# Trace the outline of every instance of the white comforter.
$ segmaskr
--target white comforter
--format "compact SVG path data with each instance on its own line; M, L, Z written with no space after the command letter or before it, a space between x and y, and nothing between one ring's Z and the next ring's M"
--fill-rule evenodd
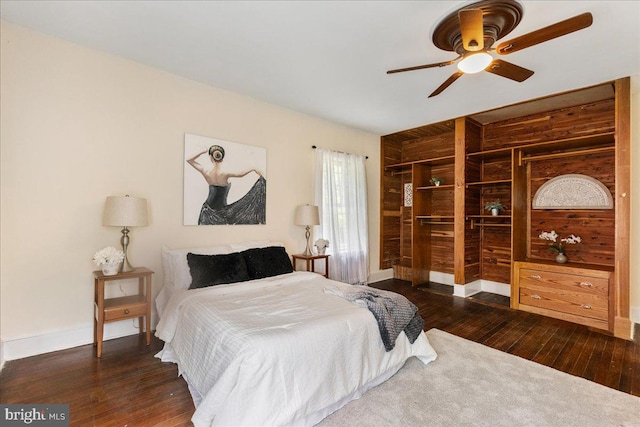
M385 380L399 369L410 356L418 356L425 364L435 359L436 355L423 332L411 346L403 332L398 338L393 352L385 352L375 319L371 313L340 298L323 292L324 286L350 286L338 282L330 281L315 273L296 272L289 274L247 282L179 292L172 297L157 328L156 335L165 342L165 349L158 355L162 360L175 362L194 392L201 397L192 420L196 426L223 425L312 425L354 398L358 398L367 389Z

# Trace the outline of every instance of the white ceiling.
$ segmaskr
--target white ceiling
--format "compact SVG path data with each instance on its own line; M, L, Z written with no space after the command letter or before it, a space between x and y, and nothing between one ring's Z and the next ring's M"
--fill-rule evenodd
M431 42L432 32L439 20L463 5L464 1L146 1L19 1L1 0L0 17L4 20L177 74L201 82L325 119L382 135L526 100L640 73L640 1L523 1L524 15L521 24L504 41L585 12L593 13L594 22L591 27L504 57L508 61L536 71L526 82L519 83L488 73L463 76L439 96L428 98L429 94L456 70L455 65L391 75L385 73L391 69L453 59L454 54L437 49Z

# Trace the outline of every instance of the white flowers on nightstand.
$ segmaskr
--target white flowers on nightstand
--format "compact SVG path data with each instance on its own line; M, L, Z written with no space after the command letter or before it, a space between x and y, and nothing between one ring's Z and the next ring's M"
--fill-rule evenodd
M114 275L118 273L119 268L125 257L124 252L113 247L106 247L101 250L95 253L93 257L93 262L97 265L101 267L104 275Z
M315 242L315 246L317 249L317 253L320 255L324 255L327 247L329 246L329 241L325 239L319 239Z

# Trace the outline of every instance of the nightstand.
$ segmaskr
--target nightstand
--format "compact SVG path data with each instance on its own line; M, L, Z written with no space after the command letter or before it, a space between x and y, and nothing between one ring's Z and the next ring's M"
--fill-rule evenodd
M94 271L95 290L94 344L97 348L96 355L101 358L104 327L104 323L112 322L132 318L139 318L139 328L141 335L145 330L143 326L143 316L146 321L146 345L150 344L151 285L151 277L154 272L144 267L138 267L129 272L121 272L115 275L106 276L100 271ZM104 294L105 282L128 279L138 279L138 294L129 296L105 299Z
M292 256L292 261L294 270L296 270L296 266L297 260L302 260L306 261L306 271L315 272L315 260L321 259L325 259L324 267L325 265L325 271L324 276L328 279L329 271L329 255L312 255L296 254Z

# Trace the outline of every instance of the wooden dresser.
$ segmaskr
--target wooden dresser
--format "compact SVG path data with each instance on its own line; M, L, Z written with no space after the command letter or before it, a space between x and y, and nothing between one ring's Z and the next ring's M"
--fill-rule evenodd
M611 331L613 323L614 303L612 288L612 276L613 268L604 266L575 264L558 264L553 262L537 261L518 261L514 263L511 305L514 308L547 316L569 321L604 330Z

